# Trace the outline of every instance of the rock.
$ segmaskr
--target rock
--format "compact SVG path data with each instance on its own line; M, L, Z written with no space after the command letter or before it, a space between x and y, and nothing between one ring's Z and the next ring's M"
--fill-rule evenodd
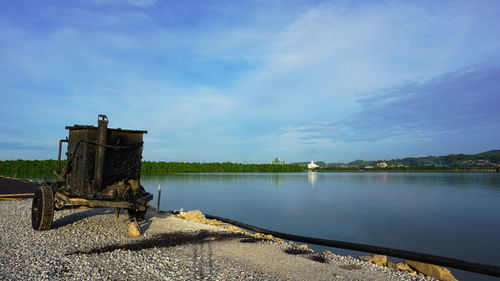
M388 262L387 265L388 268L397 270L412 273L410 272L414 272L414 271L408 264L399 262Z
M306 244L300 244L302 245L297 245L300 247L304 249L308 249L308 245Z
M127 223L127 231L129 235L136 238L141 236L141 233L138 225L137 222L133 221Z
M197 210L187 211L189 212L180 211L178 215L178 217L183 219L199 223L211 225L238 232L241 233L248 234L248 233L241 229L237 227L230 224L226 223L213 219L211 220L206 218L201 211Z
M442 281L457 281L457 280L448 269L444 267L426 263L409 260L405 260L406 263L412 268L413 268L418 271L418 272Z
M265 239L275 240L276 238L275 239L272 235L268 235L260 233L255 233L250 235L254 236L253 237Z
M222 227L226 224L222 222L214 219L212 220L208 220L208 224L220 227Z
M246 232L239 228L235 226L231 225L230 225L225 229L227 229L238 232L242 233L246 233Z
M387 263L387 256L383 255L374 255L372 256L363 256L359 257L359 259L381 266L385 266Z
M332 254L332 251L328 250L324 250L323 253L326 254Z
M179 212L178 217L191 221L201 223L206 223L207 220L201 211L197 210L194 210L186 212L182 211Z

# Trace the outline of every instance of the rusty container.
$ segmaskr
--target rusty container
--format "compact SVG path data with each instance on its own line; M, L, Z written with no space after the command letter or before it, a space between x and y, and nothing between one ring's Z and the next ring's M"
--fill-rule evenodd
M148 202L153 199L153 195L147 192L140 184L140 176L143 142L143 136L148 131L138 130L128 130L108 128L108 118L104 115L98 115L98 127L89 125L75 125L66 127L69 131L69 136L59 141L58 168L54 172L57 177L57 182L45 182L41 184L35 193L32 205L32 227L36 230L47 230L51 228L54 212L58 210L80 208L100 208L104 207L115 208L118 216L121 210L127 215L129 233L135 237L141 232L137 221L143 220L148 208ZM61 159L62 143L67 143L67 159L65 168L61 168Z
M87 199L105 199L124 200L133 199L140 195L138 191L140 186L140 175L143 141L143 136L148 131L138 130L128 130L107 128L108 120L104 115L99 115L98 126L81 125L67 126L69 132L67 157L69 169L66 173L66 180L65 193ZM126 188L127 184L131 188Z

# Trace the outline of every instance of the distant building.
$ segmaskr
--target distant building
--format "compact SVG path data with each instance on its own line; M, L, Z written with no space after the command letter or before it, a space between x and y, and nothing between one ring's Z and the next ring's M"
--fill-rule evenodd
M283 160L278 157L276 157L271 163L271 164L276 165L284 165L285 163Z
M316 164L312 161L307 165L308 169L313 169L318 167L320 166Z
M385 162L379 162L375 164L375 167L380 168L384 168L388 167L388 164Z

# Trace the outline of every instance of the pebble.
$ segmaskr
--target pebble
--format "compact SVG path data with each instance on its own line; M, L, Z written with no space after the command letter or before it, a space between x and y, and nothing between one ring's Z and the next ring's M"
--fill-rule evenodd
M207 253L196 253L192 244L163 247L123 248L126 246L152 237L132 238L128 236L123 218L115 218L111 209L65 210L55 212L52 230L44 231L34 231L31 227L31 199L21 201L0 201L0 280L177 280L281 280L279 276L264 272L257 271L243 264L226 259L213 257ZM321 253L306 249L312 254L324 257L326 261L342 264L356 264L368 272L373 271L383 271L393 278L396 277L400 280L434 280L428 277L415 276L381 267L376 267L357 259L337 255L327 251ZM279 247L305 249L293 244L264 239L258 243L269 243ZM333 276L338 280L352 280L344 275Z

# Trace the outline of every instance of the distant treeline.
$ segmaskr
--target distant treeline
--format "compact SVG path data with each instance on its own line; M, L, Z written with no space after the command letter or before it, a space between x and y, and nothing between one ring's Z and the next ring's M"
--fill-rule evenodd
M474 155L462 154L456 154L441 156L411 157L401 159L383 160L368 161L362 160L358 160L347 163L347 165L360 166L365 166L374 165L378 162L386 162L388 165L393 166L403 165L411 167L413 169L420 167L458 167L467 167L490 166L494 166L498 163L500 163L500 154L496 151L498 153L488 152Z
M304 172L306 168L296 165L284 165L262 164L243 164L227 162L219 163L196 163L174 162L156 162L144 161L142 165L141 173L147 175L159 175L171 173L210 173L217 172L215 173L234 172Z
M351 162L349 166L335 166L321 163L320 167L313 169L317 171L417 171L475 170L490 169L497 169L498 167L493 161L500 161L498 151L494 151L498 153L487 152L480 155L480 161L470 155L453 155L433 157L409 158L385 161L391 166L385 168L375 167L367 169L363 166L374 165L376 161L364 161L360 160ZM144 175L163 175L173 173L222 173L245 172L304 172L308 170L304 163L287 164L283 165L269 164L243 164L227 162L217 163L157 162L143 161L140 172ZM53 176L52 170L57 169L57 160L6 160L0 162L0 175L11 176ZM61 164L62 168L66 165L66 161L62 160ZM475 160L481 162L472 162ZM484 162L489 160L493 162Z
M357 160L346 163L326 163L322 161L315 161L315 163L321 167L314 170L352 170L361 169L367 166L374 166L378 163L384 162L388 164L388 168L373 168L370 170L441 170L464 169L495 169L500 166L500 150L492 150L477 154L453 154L441 156L409 157L400 159L382 160ZM307 166L308 162L298 162L293 164L304 166Z
M200 173L223 172L304 172L306 168L296 165L283 165L261 164L241 164L228 162L220 163L196 163L174 162L159 162L143 161L140 172L144 175L162 175L172 173ZM5 161L0 161L0 174L11 176L47 176L52 175L52 171L57 168L57 160L7 160ZM62 168L66 165L65 161L61 161Z
M328 166L323 167L319 167L314 169L314 171L328 172L329 171L335 172L336 171L370 171L374 172L379 171L463 171L470 170L469 168L461 167L457 167L435 166L422 166L400 167L384 167L386 168L378 167L369 168L357 167L350 167Z
M6 160L4 161L0 161L0 175L17 176L48 176L53 175L53 170L57 169L57 160ZM63 168L66 164L66 161L61 161L61 165Z

